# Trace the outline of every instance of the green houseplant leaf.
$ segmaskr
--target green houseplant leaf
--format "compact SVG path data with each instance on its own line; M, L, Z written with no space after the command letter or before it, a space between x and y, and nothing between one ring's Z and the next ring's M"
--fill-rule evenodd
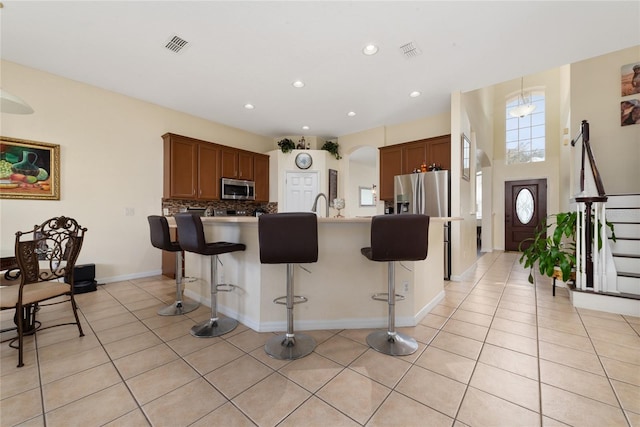
M562 280L567 281L571 276L571 272L576 263L576 237L577 223L583 217L576 212L561 212L547 217L537 230L533 237L522 241L519 248L522 254L518 261L530 270L528 281L533 284L533 269L537 262L540 274L552 277L555 269L559 268L562 273ZM598 220L597 246L599 251L603 244L600 234L603 224ZM606 222L606 226L610 228L612 241L616 241L613 223ZM594 219L592 215L590 226L594 237ZM555 228L550 236L547 233L551 227Z

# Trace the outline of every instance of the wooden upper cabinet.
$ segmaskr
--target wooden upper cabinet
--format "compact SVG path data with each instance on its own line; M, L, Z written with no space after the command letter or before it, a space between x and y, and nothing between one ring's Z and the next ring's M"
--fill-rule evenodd
M269 202L269 156L229 147L174 134L168 133L163 135L164 145L164 164L163 197L167 199L175 198L180 199L220 200L221 185L220 181L221 177L251 180L256 180L256 200Z
M253 159L255 186L255 191L256 201L261 202L269 202L269 155L255 154Z
M450 170L451 166L451 139L450 134L401 144L388 146L380 148L380 200L393 201L394 195L394 176L399 175L412 173L414 169L419 168L424 163L428 166L434 163L443 169Z
M238 151L234 149L230 148L221 148L221 177L230 178L238 178Z
M380 148L380 185L379 196L381 200L393 201L394 195L394 176L402 174L402 150L400 145Z
M220 176L218 172L218 166L220 149L216 145L205 143L198 143L198 193L197 197L201 199L214 200L220 199Z
M432 139L428 145L428 152L427 154L428 164L436 163L440 167L445 170L451 170L451 139L449 134L444 136Z
M163 135L164 143L164 174L163 193L165 198L192 198L196 197L197 146L197 142L188 138L170 134Z
M219 200L220 196L220 178L218 169L219 159L219 146L183 136L171 134L163 134L164 144L164 198Z
M424 140L405 144L402 148L403 152L402 174L408 174L413 172L415 168L420 169L422 164L427 162L428 155L427 152L427 144Z
M254 154L249 152L239 151L238 154L238 178L246 180L254 180Z
M254 153L226 147L221 150L221 177L249 180L254 180Z

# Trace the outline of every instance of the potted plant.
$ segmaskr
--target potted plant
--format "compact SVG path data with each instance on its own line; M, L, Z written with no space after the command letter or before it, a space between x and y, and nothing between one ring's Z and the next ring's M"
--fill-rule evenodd
M339 146L338 142L326 141L320 149L325 150L334 155L336 159L340 160L342 158L339 153Z
M294 142L290 139L289 138L285 138L281 140L277 143L283 153L287 153L292 151L296 146Z
M554 270L559 269L562 274L562 280L566 282L571 277L571 273L576 263L576 225L579 218L577 212L563 212L548 216L533 237L523 240L520 244L521 256L519 261L526 268L530 268L528 282L533 283L533 269L537 261L540 273L553 278ZM598 220L598 231L593 233L593 217L592 220L592 236L597 234L598 242L597 249L601 249L603 244L600 234L602 223ZM615 241L614 225L609 222L605 223L611 229L612 240ZM551 235L547 235L547 231L554 226L556 227Z

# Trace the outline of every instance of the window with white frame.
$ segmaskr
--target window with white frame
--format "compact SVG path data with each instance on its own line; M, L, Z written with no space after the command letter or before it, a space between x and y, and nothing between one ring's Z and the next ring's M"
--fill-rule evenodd
M506 99L506 163L509 164L540 162L545 160L545 95L543 90L534 90L524 100L520 93ZM510 113L513 109L524 104L531 104L536 107L532 112L524 116L512 116Z

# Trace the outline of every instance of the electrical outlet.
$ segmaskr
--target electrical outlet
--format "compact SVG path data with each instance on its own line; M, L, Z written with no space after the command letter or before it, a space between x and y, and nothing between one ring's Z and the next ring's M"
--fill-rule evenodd
M403 289L403 290L405 293L409 291L409 283L406 281L404 281L402 285Z
M132 207L126 207L125 210L125 216L134 216L135 214L135 209Z
M222 271L220 275L220 282L221 284L225 284L226 282L225 283L225 278L224 271Z

